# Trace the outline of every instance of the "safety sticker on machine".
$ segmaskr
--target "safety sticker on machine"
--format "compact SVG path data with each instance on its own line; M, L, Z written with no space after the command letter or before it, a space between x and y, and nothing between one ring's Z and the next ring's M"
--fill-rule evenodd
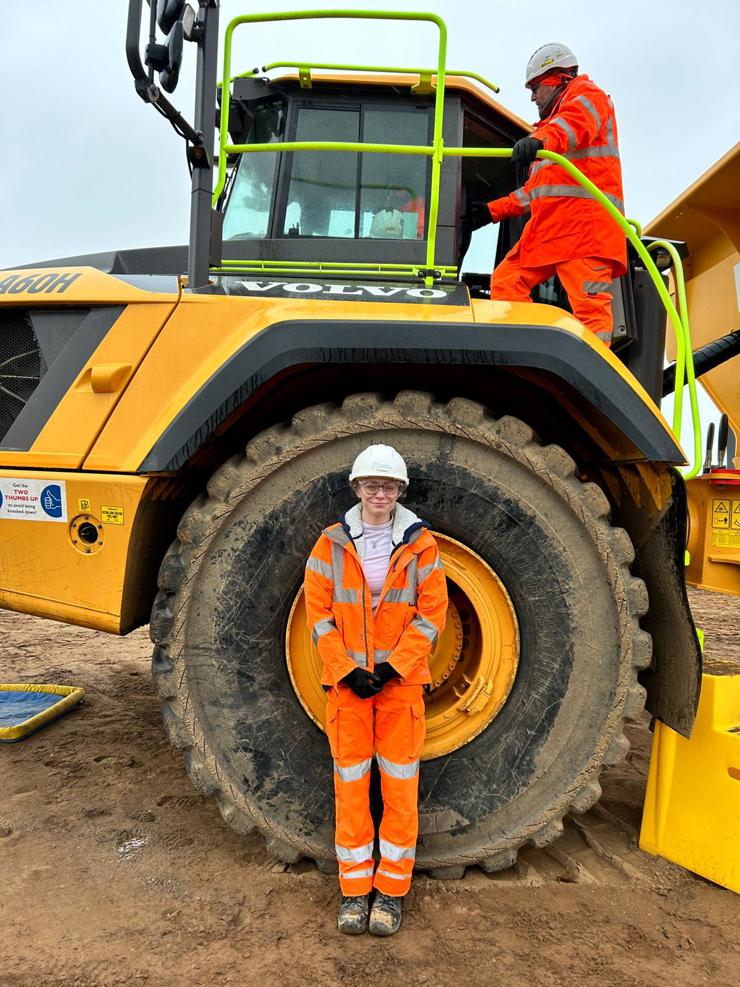
M712 547L740 549L740 499L713 499L712 504Z
M65 482L33 479L0 477L0 519L67 522L67 499Z
M101 519L104 524L124 525L124 512L122 507L111 507L101 506Z
M731 501L728 499L714 499L712 505L712 527L715 529L730 529L730 519Z

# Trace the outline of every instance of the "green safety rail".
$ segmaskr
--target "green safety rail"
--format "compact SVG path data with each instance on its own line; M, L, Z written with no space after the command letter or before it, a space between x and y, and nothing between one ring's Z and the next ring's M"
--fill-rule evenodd
M454 269L440 269L434 264L441 169L445 157L511 157L511 148L471 148L445 147L442 134L446 68L447 28L439 15L423 12L353 10L313 10L240 15L228 24L225 37L217 183L213 195L215 206L225 186L227 155L238 153L317 151L425 155L431 158L431 180L426 265L346 265L317 262L288 264L284 262L244 261L226 261L221 265L225 271L270 269L298 273L326 269L336 276L359 271L364 273L423 274L426 286L434 284L433 270L441 275ZM428 71L436 76L433 137L431 146L327 141L290 141L256 144L231 144L228 138L232 46L234 30L241 24L310 19L356 19L429 22L439 29L437 70L406 70L415 74ZM697 475L701 466L701 435L690 329L682 264L674 246L665 240L653 241L647 249L641 240L639 224L625 217L599 188L564 156L541 149L536 157L550 160L561 167L588 192L620 227L645 266L665 307L675 335L677 350L673 430L680 443L684 384L688 385L694 432L694 465L684 474L687 479ZM662 276L652 259L651 251L665 249L672 258L680 313L671 299ZM332 64L330 68L352 70L351 66ZM377 69L388 72L399 70Z

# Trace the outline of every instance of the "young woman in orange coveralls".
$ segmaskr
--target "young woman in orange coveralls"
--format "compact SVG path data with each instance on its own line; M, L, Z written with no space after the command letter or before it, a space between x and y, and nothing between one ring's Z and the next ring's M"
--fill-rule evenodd
M519 187L511 194L486 204L494 222L531 211L531 215L518 242L491 275L491 300L530 302L530 291L556 273L568 295L574 315L606 345L610 346L613 328L610 289L613 278L626 272L626 240L619 226L576 180L551 160L534 160L539 149L556 152L574 163L624 213L621 171L614 108L609 96L578 70L577 59L567 46L557 43L543 45L529 60L525 84L541 116L531 135L516 142L511 159Z
M423 686L431 681L427 658L444 626L447 607L446 583L436 543L424 522L397 501L409 484L405 462L394 448L384 445L371 445L356 458L349 479L359 501L340 522L324 529L307 562L304 589L309 626L323 662L322 683L327 691L327 731L333 759L336 811L336 847L342 896L337 923L343 933L389 935L400 929L403 898L410 888L418 831L418 792L419 766L425 734ZM375 832L369 804L370 771L373 755L378 763L384 809L379 831L380 860L376 869L373 858ZM374 888L375 896L370 911L370 893Z

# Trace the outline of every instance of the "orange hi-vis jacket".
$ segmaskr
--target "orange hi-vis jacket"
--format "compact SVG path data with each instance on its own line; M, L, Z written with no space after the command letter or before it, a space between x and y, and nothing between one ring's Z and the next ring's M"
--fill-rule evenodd
M411 511L398 503L395 509L389 570L373 615L371 592L362 569L363 547L362 536L361 505L357 504L346 513L344 520L325 529L313 549L306 566L304 589L308 623L323 662L322 685L333 686L358 666L372 671L379 662L390 661L405 685L418 685L431 682L428 657L445 624L447 605L446 582L436 542L424 523Z
M532 164L526 184L509 195L488 203L494 222L532 211L520 240L520 262L523 267L538 267L581 258L600 258L611 262L614 278L626 272L626 236L616 223L579 183L557 164L545 159L538 159ZM570 82L550 115L535 125L532 136L542 141L544 149L558 153L575 164L607 197L624 214L622 181L615 115L611 98L585 75L579 75Z

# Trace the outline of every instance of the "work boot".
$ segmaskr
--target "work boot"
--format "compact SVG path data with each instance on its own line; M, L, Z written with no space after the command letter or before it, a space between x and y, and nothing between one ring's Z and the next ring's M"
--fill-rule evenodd
M371 910L368 929L371 934L382 936L389 936L394 934L399 930L402 920L402 897L392 897L377 891Z
M338 914L338 928L340 932L351 935L357 935L366 932L368 927L369 895L359 896L342 896Z

